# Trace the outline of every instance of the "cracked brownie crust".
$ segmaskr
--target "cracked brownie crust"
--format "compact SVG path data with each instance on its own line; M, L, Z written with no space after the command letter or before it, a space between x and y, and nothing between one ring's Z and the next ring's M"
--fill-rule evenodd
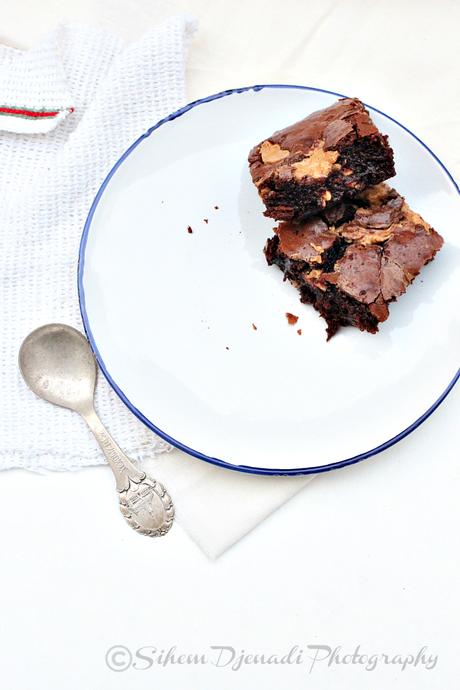
M286 276L300 291L302 301L313 305L327 321L328 339L342 326L351 325L372 333L378 331L378 324L386 320L389 314L388 305L403 294L425 264L432 260L443 243L442 237L417 214L412 211L398 193L383 183L367 190L353 201L335 208L332 214L328 212L298 225L286 222L275 228L276 235L266 242L265 253L268 263L278 265Z
M301 221L344 200L353 198L368 186L377 184L395 175L392 149L388 143L387 137L379 132L361 101L354 99L342 99L330 107L312 114L303 120L274 134L252 149L249 155L250 172L253 180L266 207L265 215L276 219Z

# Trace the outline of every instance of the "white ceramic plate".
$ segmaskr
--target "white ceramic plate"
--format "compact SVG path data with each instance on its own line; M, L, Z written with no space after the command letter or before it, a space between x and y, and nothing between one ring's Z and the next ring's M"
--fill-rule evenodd
M229 91L192 104L152 128L125 153L106 179L93 204L83 233L79 270L80 301L86 331L104 373L125 403L152 429L177 446L199 458L244 471L263 473L305 473L334 468L371 456L414 430L438 405L459 377L460 315L458 304L460 281L460 197L454 181L440 161L411 132L381 112L370 109L377 126L390 137L396 156L397 177L392 182L414 207L445 237L445 248L392 308L390 316L375 336L347 327L326 343L325 323L311 307L300 304L296 290L283 280L278 268L267 266L262 250L275 222L262 216L263 208L249 175L246 156L253 145L274 131L334 102L338 94L302 87L270 86ZM287 325L286 311L300 316L296 327Z

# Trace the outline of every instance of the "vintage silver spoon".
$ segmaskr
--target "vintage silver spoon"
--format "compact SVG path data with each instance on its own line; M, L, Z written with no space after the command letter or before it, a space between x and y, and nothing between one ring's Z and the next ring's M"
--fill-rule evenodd
M76 411L84 418L99 444L115 476L121 511L130 526L143 535L154 536L164 536L171 528L174 518L174 508L170 496L162 485L138 469L121 450L104 427L94 409L94 394L97 372L96 362L88 342L80 332L69 326L61 324L49 324L36 329L28 335L22 344L19 354L19 365L23 378L35 394L51 403Z

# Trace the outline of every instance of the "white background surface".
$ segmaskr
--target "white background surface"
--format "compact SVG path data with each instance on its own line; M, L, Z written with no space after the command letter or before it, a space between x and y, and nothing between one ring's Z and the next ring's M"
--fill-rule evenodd
M454 690L458 683L459 546L458 541L460 474L458 462L459 387L418 431L390 451L354 467L320 477L216 562L210 562L177 526L167 539L154 542L133 535L118 516L112 478L106 468L44 477L13 471L1 474L0 520L3 526L0 601L0 652L2 685L11 690L32 688L94 690L161 688L165 690L216 690L265 688L366 690L387 687ZM31 2L4 3L0 38L11 45L26 48L63 18L98 22L132 39L162 16L184 9L199 16L200 30L190 52L190 99L233 86L265 81L303 83L355 94L408 125L437 152L458 179L460 173L457 81L459 6L456 2L266 2L160 2L134 1L65 3L47 0L39 4ZM371 673L358 666L318 664L309 675L307 666L248 666L235 673L228 668L171 666L114 673L105 666L106 649L117 643L134 649L151 644L163 650L175 644L181 652L207 653L210 645L228 645L250 652L285 654L292 645L325 644L350 653L360 643L362 653L415 654L424 645L440 658L432 671L379 666Z

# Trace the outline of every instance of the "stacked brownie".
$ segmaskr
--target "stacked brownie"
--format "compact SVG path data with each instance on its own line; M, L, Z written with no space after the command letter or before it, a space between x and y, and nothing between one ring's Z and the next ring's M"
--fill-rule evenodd
M342 325L351 325L372 333L378 331L378 324L388 317L388 304L400 296L426 263L433 259L444 240L420 216L412 211L401 196L382 182L395 174L393 153L386 136L379 132L359 99L341 99L336 104L276 133L252 149L249 156L250 172L266 208L265 214L282 222L275 229L275 235L266 242L265 253L268 263L277 265L291 283L299 289L302 301L313 305L326 320L329 339Z

